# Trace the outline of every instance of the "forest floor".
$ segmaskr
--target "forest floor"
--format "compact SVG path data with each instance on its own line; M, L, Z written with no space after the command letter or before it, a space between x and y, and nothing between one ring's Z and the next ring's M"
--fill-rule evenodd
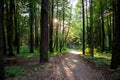
M73 50L71 51L70 52L65 54L61 54L56 56L51 57L48 63L43 64L39 64L39 59L37 58L17 58L17 63L10 66L15 66L24 67L26 70L25 74L20 75L16 78L6 78L6 80L113 80L111 76L111 71L110 73L109 68L103 67L98 66L87 60L83 58L81 54L80 53Z

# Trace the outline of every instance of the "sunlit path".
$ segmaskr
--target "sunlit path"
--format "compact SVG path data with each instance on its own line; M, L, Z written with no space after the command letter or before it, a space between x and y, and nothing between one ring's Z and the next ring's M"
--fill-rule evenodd
M64 77L64 80L112 80L110 76L109 78L109 76L104 74L105 73L101 73L103 72L95 67L94 65L92 68L90 64L86 64L86 63L82 58L81 60L80 54L82 54L82 52L79 52L75 50L71 50L69 53L62 56L58 56L60 57L55 60L57 63L58 64L55 64L57 68L56 72L57 71L56 75L58 72L60 76L61 74L62 76L60 77ZM61 78L60 80L62 80Z
M77 50L72 49L71 48L70 53L75 54L82 54L82 52L78 52Z

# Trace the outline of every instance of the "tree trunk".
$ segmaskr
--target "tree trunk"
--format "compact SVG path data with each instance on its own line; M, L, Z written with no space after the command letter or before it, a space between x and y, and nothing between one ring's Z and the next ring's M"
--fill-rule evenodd
M14 16L15 28L15 39L14 44L17 50L17 54L21 53L20 52L20 31L18 19L19 13L18 14L19 6L18 5L14 5L16 6L15 9L14 13L15 11Z
M120 26L119 28L120 22L120 4L119 6L120 2L119 0L117 0L117 3L115 7L114 5L115 13L115 24L113 33L113 37L112 50L112 57L111 64L111 68L115 69L119 67L120 65ZM115 8L117 5L117 9Z
M58 39L59 41L58 36L58 31L59 27L59 23L60 22L56 23L56 34L55 47L56 51L58 51ZM58 4L58 0L57 1L57 20L59 17L58 8L59 8Z
M3 39L4 45L4 55L7 55L7 45L6 40L7 42L6 35L6 25L4 23L3 33L3 37L4 41ZM5 12L5 11L4 10L4 12Z
M110 15L109 19L110 17L110 27L109 31L110 29L109 38L109 49L111 52L112 46L112 26L113 28L112 24L113 26L112 21L112 17Z
M5 80L4 75L4 60L3 56L4 52L4 41L3 43L4 39L4 34L3 36L4 30L3 32L4 24L4 18L3 20L4 14L4 0L0 0L0 80Z
M8 52L9 50L8 56L15 56L13 52L13 42L14 28L14 22L13 18L14 10L14 0L10 0L10 10L11 11L7 10L8 15L7 13L8 17L7 16L8 20L7 18L7 25L8 23L7 28L7 34L8 48Z
M84 12L85 14L84 9L84 0L82 0L82 11L83 23L83 55L85 55L85 15Z
M34 51L34 27L33 29L34 23L34 18L33 7L34 9L33 5L33 1L30 1L30 53L33 53Z
M94 46L93 33L93 13L92 0L90 0L90 42L91 40L90 45L90 53L93 58L94 56Z
M52 2L51 6L52 4L51 9L51 13L52 11L51 16L51 17L50 21L51 19L50 24L50 32L49 36L50 40L49 38L50 43L49 46L49 50L51 54L54 52L53 43L53 21L54 9L54 0L52 0L51 4Z
M49 0L42 0L41 11L41 34L40 47L40 62L48 62L48 10Z
M38 27L39 29L38 25L38 21L37 14L35 13L36 14L35 17L35 46L37 49L39 44L38 43L39 38L38 35ZM38 11L34 11L36 12Z
M100 0L100 4L101 16L101 26L102 30L101 41L101 50L102 52L105 51L105 35L104 22L104 13L103 9L102 0Z
M89 44L89 28L88 25L89 27L88 22L88 8L87 10L88 5L87 0L86 1L86 27L87 33L87 37L86 41L87 39L86 43Z

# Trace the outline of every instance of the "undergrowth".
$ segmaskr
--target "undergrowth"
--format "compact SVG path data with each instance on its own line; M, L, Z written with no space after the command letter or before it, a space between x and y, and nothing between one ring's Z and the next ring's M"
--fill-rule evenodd
M26 72L25 68L16 66L9 66L5 67L5 77L18 77L20 75L25 75L26 73Z
M88 55L89 49L87 48L86 50L87 54L83 57L86 58L92 61L96 64L100 66L110 66L111 62L111 58L112 54L105 52L101 53L100 51L96 50L94 50L94 57L91 57L89 53ZM113 71L112 76L115 80L120 80L120 67L118 68L117 69Z
M109 53L104 52L102 53L96 49L94 51L94 57L91 57L89 53L88 55L89 49L86 49L87 54L84 56L86 58L92 61L98 65L103 66L110 66L111 60L111 54Z
M120 67L118 67L113 73L112 75L116 80L120 80Z

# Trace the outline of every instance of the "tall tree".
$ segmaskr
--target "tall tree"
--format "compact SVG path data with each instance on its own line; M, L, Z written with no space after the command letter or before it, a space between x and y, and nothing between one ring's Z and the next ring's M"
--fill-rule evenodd
M119 67L120 65L120 26L119 28L120 22L120 4L119 6L120 2L119 0L115 0L117 1L116 6L114 4L114 10L115 8L114 12L115 10L115 23L114 27L113 31L114 29L113 33L113 37L112 50L112 57L111 64L111 68L115 69Z
M38 11L36 10L35 9L36 14L35 12L35 46L37 49L39 44L38 43L39 39L38 32L39 27L38 23L39 19L38 21L38 14L37 16Z
M90 42L91 40L90 45L90 53L93 58L94 56L94 46L93 33L93 9L92 2L93 4L92 0L90 0Z
M101 32L102 30L101 41L101 51L103 52L105 49L105 34L104 21L104 15L103 4L103 0L100 0L100 6L101 18L101 30L102 28Z
M8 23L7 28L7 39L8 45L8 49L9 53L8 51L8 56L14 56L13 47L13 39L14 35L13 37L14 33L14 21L13 16L14 18L14 10L15 12L14 8L15 10L14 6L15 8L14 4L14 0L10 0L10 7L9 8L11 9L7 9L7 13L8 17L7 16L8 20L7 18L7 25ZM9 12L9 10L10 10L10 11Z
M33 29L34 23L34 9L33 11L34 6L33 6L35 1L29 0L30 4L29 2L30 10L30 53L33 53L34 51L34 27Z
M49 31L50 29L49 34L49 49L50 53L53 53L54 52L53 43L53 23L54 11L54 0L52 0L51 3L51 12L50 10L51 14L50 25Z
M18 23L19 19L18 15L19 17L19 11L18 13L19 7L19 5L17 4L15 4L15 10L14 8L15 12L14 10L14 16L15 28L15 39L14 44L17 50L18 55L20 52L20 32L19 21Z
M58 50L58 41L59 43L58 39L59 41L58 36L59 26L59 22L56 22L56 36L55 45L56 43L55 48L57 52ZM56 12L57 16L56 14L57 19L59 18L59 14L58 11L59 13L58 7L59 9L59 4L58 6L59 1L57 0L57 14Z
M4 41L3 39L4 43L4 55L7 55L7 45L6 40L7 42L6 33L6 25L4 24L3 32L4 30L3 35L4 39L3 37ZM6 9L4 9L5 14L6 13ZM5 2L4 0L4 4L6 4L6 0ZM7 6L8 5L6 5L6 6ZM6 20L5 19L5 21L6 21Z
M41 34L40 47L40 62L47 62L48 60L48 10L49 0L42 0L41 9Z
M89 44L89 29L88 25L89 27L88 20L88 1L86 0L86 31L87 33L86 37L87 35L86 43Z
M83 21L83 55L85 55L85 18L84 5L84 0L82 0L82 15L83 19L82 17Z
M3 32L4 34L3 30L4 26L4 18L3 20L4 12L4 0L0 0L0 80L4 80L4 60L3 56L4 52L4 45L3 40L4 42L4 37Z

